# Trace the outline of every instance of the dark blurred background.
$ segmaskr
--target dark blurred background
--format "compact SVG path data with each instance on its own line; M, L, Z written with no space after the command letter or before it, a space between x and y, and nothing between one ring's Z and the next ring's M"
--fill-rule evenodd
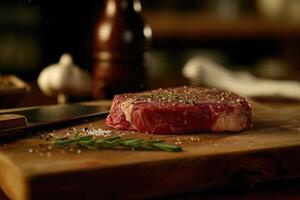
M39 71L48 64L57 62L61 55L66 52L70 53L74 56L75 62L84 68L90 69L92 64L91 52L92 50L92 34L94 22L102 8L102 1L79 1L43 0L5 0L0 2L0 46L2 54L0 57L0 73L14 73L25 79L32 79L37 78Z
M188 59L195 55L204 55L232 69L243 69L251 71L259 76L283 79L299 79L298 74L300 62L299 55L300 45L300 0L294 0L196 0L142 0L143 15L152 28L153 33L152 50L152 58L150 63L149 74L150 80L164 80L159 82L151 81L152 87L157 87L161 84L167 86L179 85L185 82L181 74L181 68ZM0 74L11 73L15 74L26 80L32 81L36 79L41 69L50 64L57 62L62 53L68 52L73 55L76 63L81 67L91 72L92 66L92 36L94 25L102 10L103 0L80 0L76 1L58 0L2 0L0 4Z

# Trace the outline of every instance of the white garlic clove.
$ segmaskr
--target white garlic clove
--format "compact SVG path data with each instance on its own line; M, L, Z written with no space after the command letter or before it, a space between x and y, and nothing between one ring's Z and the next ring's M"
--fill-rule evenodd
M43 70L40 74L38 78L38 84L40 88L46 95L51 96L58 96L59 94L63 94L71 96L86 96L90 94L91 90L91 80L89 75L87 72L83 71L77 66L73 62L72 56L69 54L63 54L60 59L59 63L50 65Z

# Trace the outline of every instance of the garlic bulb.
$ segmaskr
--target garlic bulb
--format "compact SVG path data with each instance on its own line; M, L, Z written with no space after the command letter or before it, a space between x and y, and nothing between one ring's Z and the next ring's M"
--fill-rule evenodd
M91 81L90 77L88 73L83 71L77 66L73 62L73 60L70 54L63 54L60 59L59 63L50 65L44 69L42 71L39 76L37 81L39 86L43 93L49 96L58 96L58 103L65 103L67 96L88 96L91 91Z

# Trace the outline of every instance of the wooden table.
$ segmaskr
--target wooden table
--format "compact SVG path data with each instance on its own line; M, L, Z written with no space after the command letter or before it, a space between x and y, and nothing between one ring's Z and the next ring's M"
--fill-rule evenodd
M177 195L163 196L154 199L159 200L171 199L178 200L201 200L205 199L206 200L214 199L237 200L241 199L246 200L253 200L251 199L260 200L267 200L265 199L279 200L283 199L290 200L295 200L299 199L300 195L300 179L290 179L288 180L262 184L250 185L239 187L224 188L220 189L202 191L186 193L178 194ZM9 200L9 199L0 189L0 199L3 200Z
M222 198L229 199L239 199L242 197L248 199L264 199L268 198L277 199L298 199L300 196L300 179L295 178L291 179L280 180L273 182L266 182L255 184L238 186L226 188L218 188L200 191L196 192L184 193L174 195L164 196L157 197L157 199L167 199L165 198L174 199L218 199ZM273 104L270 110L275 110L285 115L289 114L289 117L299 116L298 112L292 112L296 110L299 110L300 106L299 104ZM103 104L109 104L109 102L91 102L85 103L86 105ZM5 198L2 193L1 197Z

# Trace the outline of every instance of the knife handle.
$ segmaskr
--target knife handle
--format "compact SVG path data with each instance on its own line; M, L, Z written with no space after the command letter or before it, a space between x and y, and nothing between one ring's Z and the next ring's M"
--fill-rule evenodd
M0 129L14 128L26 126L27 125L27 121L25 116L16 114L3 114L1 115L0 116Z

